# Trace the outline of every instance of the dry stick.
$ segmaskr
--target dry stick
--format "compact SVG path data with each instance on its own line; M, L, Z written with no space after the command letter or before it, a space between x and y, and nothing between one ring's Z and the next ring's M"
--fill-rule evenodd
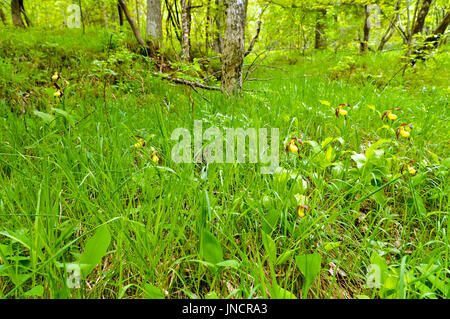
M170 77L164 77L162 78L173 82L175 82L173 83L188 85L192 87L196 87L208 90L212 90L221 91L221 88L219 87L208 86L200 83L183 79Z
M257 54L256 58L253 61L250 65L248 71L246 73L243 81L245 82L249 75L250 75L257 69L258 65L259 64L255 64L257 60L258 60L261 55L265 53L265 51L260 52L262 53ZM263 61L265 58L265 57L261 60Z

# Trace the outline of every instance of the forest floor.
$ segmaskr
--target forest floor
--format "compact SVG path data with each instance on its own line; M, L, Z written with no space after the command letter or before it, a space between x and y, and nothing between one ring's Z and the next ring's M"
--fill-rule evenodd
M450 298L448 197L449 153L448 51L401 73L401 51L359 56L349 53L298 54L290 51L269 56L255 72L247 77L258 80L245 82L243 96L229 99L216 91L194 90L172 83L155 74L152 61L127 49L134 46L115 35L91 32L84 37L74 32L19 31L5 28L0 34L0 298L163 298ZM201 120L203 128L279 128L280 146L279 170L273 174L260 174L260 163L175 164L170 155L176 142L170 139L173 129L185 128L192 132L194 120ZM285 146L294 136L302 140L297 153L285 153ZM54 71L62 75L57 81L63 95L55 98ZM161 162L151 161L155 150ZM189 70L191 78L203 71Z

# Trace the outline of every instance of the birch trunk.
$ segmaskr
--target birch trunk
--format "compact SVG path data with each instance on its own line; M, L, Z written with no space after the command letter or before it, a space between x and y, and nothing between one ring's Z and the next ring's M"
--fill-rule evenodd
M162 29L162 21L161 4L161 0L147 0L147 8L146 35L150 40L155 47L160 48L162 47L163 34Z
M191 20L191 0L181 0L182 14L181 13L182 31L182 58L185 62L190 60L190 42Z
M226 93L228 96L240 92L242 88L242 71L245 49L244 45L245 35L245 8L246 8L244 0L228 0L227 14L222 57L222 77L221 81L222 91Z

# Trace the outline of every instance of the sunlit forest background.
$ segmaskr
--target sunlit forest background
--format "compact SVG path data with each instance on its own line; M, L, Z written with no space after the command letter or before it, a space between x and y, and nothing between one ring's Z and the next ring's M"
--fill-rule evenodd
M449 192L449 55L448 30L450 11L448 0L148 0L58 1L0 0L0 298L361 298L450 298L448 198ZM201 121L204 133L208 128L279 129L279 167L271 174L260 174L265 163L235 160L227 164L204 156L186 163L175 162L171 154L178 141L172 138L172 131L181 127L192 133L197 121ZM221 138L203 135L203 147L216 143L227 145L225 133ZM254 146L250 137L242 141L247 151Z

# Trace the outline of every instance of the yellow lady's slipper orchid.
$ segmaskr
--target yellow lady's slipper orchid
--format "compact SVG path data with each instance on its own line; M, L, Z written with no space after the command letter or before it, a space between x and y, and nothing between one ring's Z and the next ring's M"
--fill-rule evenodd
M159 163L160 161L161 160L156 151L152 151L151 156L151 160L155 163Z
M298 147L295 143L291 142L290 144L289 142L289 150L293 153L297 153L299 151Z
M411 134L410 131L412 129L412 125L410 124L404 123L398 128L396 133L397 137L398 140L399 136L400 134L402 137L409 138ZM409 126L409 130L407 129Z
M306 212L309 208L308 206L304 205L298 205L297 210L297 212L300 218L306 217L305 216L305 210Z
M62 96L62 92L59 90L58 90L53 94L55 98L56 97L61 97Z
M60 74L57 72L55 72L52 76L52 80L55 81L56 81L60 78Z
M145 146L145 142L143 138L139 136L135 136L138 138L138 142L134 144L134 147L139 149L140 148L144 147Z
M289 152L294 153L299 153L299 145L301 145L303 144L302 140L298 139L299 138L293 137L289 142L286 147L286 153L289 154Z
M399 132L401 136L402 135L404 137L410 137L410 132L402 128L401 128Z
M399 117L395 114L394 114L390 111L388 111L386 115L387 115L387 116L390 120L394 120L398 118Z
M401 110L401 108L393 108L388 110L383 113L382 118L383 120L386 117L390 119L391 120L395 120L399 117L395 114L391 112L394 110Z
M408 166L408 170L409 174L414 175L416 174L416 169L415 171L414 167Z
M345 106L351 107L350 106L349 104L341 104L337 107L339 108L336 108L335 113L336 117L339 117L339 115L345 116L344 117L348 115L348 111L344 109L344 105Z

